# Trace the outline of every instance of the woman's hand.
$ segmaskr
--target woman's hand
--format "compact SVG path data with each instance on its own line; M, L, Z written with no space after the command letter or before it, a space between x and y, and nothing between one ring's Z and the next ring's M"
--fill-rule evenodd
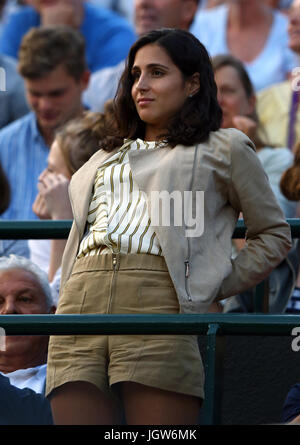
M49 171L45 171L39 178L38 188L39 192L38 196L36 200L40 201L42 207L43 200L46 208L46 212L43 212L50 216L49 220L50 219L58 220L61 219L73 219L72 211L69 199L68 191L69 181L66 177L61 174L57 174Z
M257 123L252 119L248 117L244 116L234 116L232 119L233 124L234 128L235 128L241 131L245 134L251 139L253 139L257 130Z
M43 197L39 192L33 204L32 209L39 219L51 219L51 217L48 211L46 203Z

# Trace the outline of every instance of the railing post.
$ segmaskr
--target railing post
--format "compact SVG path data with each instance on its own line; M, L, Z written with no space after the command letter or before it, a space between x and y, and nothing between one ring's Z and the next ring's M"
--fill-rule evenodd
M224 336L220 335L220 324L214 323L209 325L207 333L207 340L205 362L205 399L203 408L202 421L201 423L205 425L216 425L221 424L221 410L223 386L223 367L225 348L225 340Z
M257 284L255 288L254 297L254 312L257 313L268 313L269 311L269 280L268 278Z

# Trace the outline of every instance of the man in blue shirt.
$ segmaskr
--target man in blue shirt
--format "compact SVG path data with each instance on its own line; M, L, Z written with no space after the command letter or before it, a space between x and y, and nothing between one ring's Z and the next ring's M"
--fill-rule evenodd
M42 394L38 394L29 388L20 389L10 384L10 382L8 378L0 374L0 397L1 401L0 408L0 425L53 425L53 419L50 404L47 398L45 398Z
M46 168L49 148L54 138L55 130L73 117L79 116L83 111L81 96L89 81L89 72L86 66L85 57L85 45L84 40L80 32L66 26L34 28L27 33L22 42L19 54L19 71L24 79L27 99L33 111L0 130L0 162L5 172L11 188L11 201L8 208L0 218L14 220L28 220L37 218L31 209L38 191L37 187L39 174Z
M20 43L24 34L32 27L59 25L67 25L79 30L85 38L87 63L89 68L92 72L102 68L115 65L127 56L130 47L134 42L136 37L131 25L126 20L115 13L105 8L80 0L53 0L49 3L44 0L31 0L31 6L23 7L9 17L7 22L3 27L0 39L0 53L6 54L12 57L17 58Z
M23 424L49 424L53 422L49 403L44 395L47 365L48 336L42 335L8 335L4 337L0 338L0 425ZM13 256L0 258L0 316L31 314L53 314L56 308L54 304L47 276L39 267L26 258Z
M282 420L284 423L299 424L300 424L300 383L297 383L291 387L288 393L284 402L282 416Z

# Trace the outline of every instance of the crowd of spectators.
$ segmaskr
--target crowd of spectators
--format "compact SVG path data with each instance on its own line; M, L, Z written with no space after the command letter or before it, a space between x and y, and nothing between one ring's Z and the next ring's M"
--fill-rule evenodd
M103 127L114 123L112 102L116 94L130 48L136 40L151 30L162 28L177 28L189 31L203 43L212 59L219 104L223 112L222 128L235 128L244 133L254 142L258 157L267 175L275 197L286 218L298 217L300 174L298 170L300 134L300 70L299 66L300 44L300 0L92 0L0 0L0 220L33 220L38 219L73 220L73 211L68 195L68 187L72 176L99 148ZM60 268L66 240L0 240L0 314L54 313L59 298L60 284ZM32 423L53 424L49 403L43 394L46 372L48 337L7 337L7 351L0 353L0 389L12 403L12 408L4 413L0 410L0 423ZM270 313L300 313L300 279L297 241L288 255L270 274ZM210 307L212 312L253 312L253 288L244 293ZM233 243L233 258L243 249L246 240ZM20 398L30 405L22 422L22 408L17 406ZM291 417L286 416L284 421L289 422Z

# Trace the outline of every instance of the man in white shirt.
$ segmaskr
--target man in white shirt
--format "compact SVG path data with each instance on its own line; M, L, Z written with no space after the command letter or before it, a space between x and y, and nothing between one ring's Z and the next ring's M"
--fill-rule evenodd
M188 30L192 23L198 7L199 0L134 0L134 19L135 31L138 37L154 29L163 28L178 28ZM93 111L99 112L103 111L105 102L113 98L116 92L119 80L123 71L125 62L124 60L115 66L99 70L92 74L89 85L83 94L83 102Z
M47 275L36 265L26 258L11 255L10 257L0 257L0 315L41 314L49 314L54 313L56 308L53 304L51 290L48 281ZM43 393L45 384L48 343L48 336L28 335L22 336L9 336L5 337L5 348L0 348L0 372L4 375L9 378L11 384L21 389L25 388L29 388L38 393Z

